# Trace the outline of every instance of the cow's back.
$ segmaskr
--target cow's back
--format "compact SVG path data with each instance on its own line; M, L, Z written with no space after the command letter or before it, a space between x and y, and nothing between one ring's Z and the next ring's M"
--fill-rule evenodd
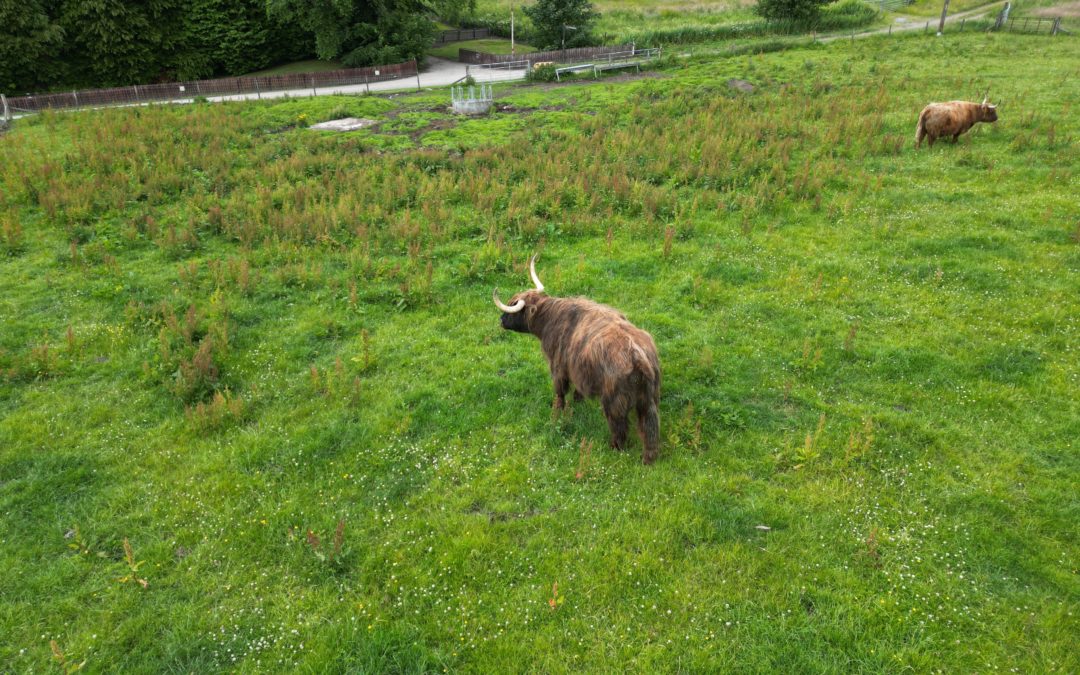
M627 386L642 378L656 380L659 376L659 365L654 341L648 333L636 327L615 309L582 299L578 317L563 350L569 376L576 390L586 396L602 396L607 392Z
M961 133L971 128L977 120L977 106L969 102L961 101L949 101L951 102L933 103L926 106L922 114L923 124L929 134L936 137Z

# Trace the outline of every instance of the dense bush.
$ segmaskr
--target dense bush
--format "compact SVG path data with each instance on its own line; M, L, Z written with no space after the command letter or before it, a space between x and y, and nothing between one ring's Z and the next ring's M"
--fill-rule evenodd
M556 66L553 64L546 64L534 68L527 73L527 78L529 81L548 82L552 82L556 81Z
M356 32L358 45L343 55L342 59L345 64L352 67L396 63L412 59L422 60L427 50L434 40L435 26L429 19L419 14L395 13L381 19L378 24L366 24Z
M822 8L816 23L816 30L837 30L855 28L869 25L880 18L882 14L880 9L861 0L840 0L840 1Z
M821 7L826 4L829 0L759 0L755 10L758 14L767 20L776 21L793 21L810 23L817 19Z

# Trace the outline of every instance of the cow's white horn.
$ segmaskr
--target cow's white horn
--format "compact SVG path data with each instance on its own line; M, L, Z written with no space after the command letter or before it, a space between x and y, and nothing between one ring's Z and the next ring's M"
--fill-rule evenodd
M544 286L540 281L536 272L535 265L536 260L539 254L534 254L530 261L530 275L537 291L540 292L544 292Z
M495 305L504 312L509 313L516 313L521 311L525 306L525 300L520 299L512 305L507 305L501 302L497 294L497 288L493 290L493 300Z

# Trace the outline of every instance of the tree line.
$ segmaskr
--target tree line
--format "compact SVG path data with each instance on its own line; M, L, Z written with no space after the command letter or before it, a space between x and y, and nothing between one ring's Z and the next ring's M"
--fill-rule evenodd
M12 94L63 88L119 86L160 81L188 80L246 73L280 63L306 58L339 59L347 66L394 63L422 56L433 40L436 28L430 17L437 15L453 20L474 6L473 0L0 0L0 92Z

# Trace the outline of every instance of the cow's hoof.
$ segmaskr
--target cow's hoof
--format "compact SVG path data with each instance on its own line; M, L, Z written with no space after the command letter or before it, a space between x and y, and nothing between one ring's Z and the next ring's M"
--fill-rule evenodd
M657 454L647 453L642 454L642 463L645 465L651 465L657 458Z

